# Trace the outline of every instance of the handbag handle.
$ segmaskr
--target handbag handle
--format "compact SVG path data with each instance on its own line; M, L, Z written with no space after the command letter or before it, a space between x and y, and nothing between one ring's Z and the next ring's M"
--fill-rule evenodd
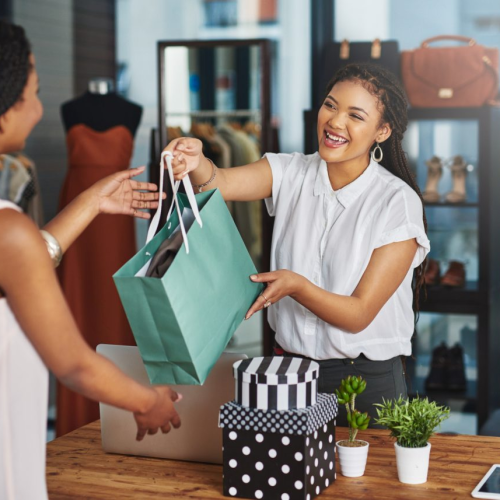
M432 37L423 41L421 45L422 48L428 48L428 44L439 41L458 41L466 43L470 46L476 45L476 41L473 39L468 37L457 35L442 35L438 36Z
M169 151L165 151L161 153L160 166L159 193L159 202L158 207L149 227L146 240L146 244L150 242L154 236L158 228L162 210L163 201L162 197L163 193L164 171L165 170L164 163L166 163L169 176L173 191L173 199L167 215L167 222L175 205L179 220L180 227L187 254L189 254L189 244L183 221L177 194L180 185L180 181L174 182L172 163L173 154ZM189 176L185 176L182 181L185 188L187 197L196 220L201 228L203 226L196 199Z

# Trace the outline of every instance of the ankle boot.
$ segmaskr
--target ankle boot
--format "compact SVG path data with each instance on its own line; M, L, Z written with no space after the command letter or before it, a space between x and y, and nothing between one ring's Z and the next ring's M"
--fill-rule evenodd
M459 288L465 286L465 268L464 264L458 261L450 261L448 269L445 273L441 278L441 285L446 286Z
M467 173L467 165L462 156L458 155L453 158L452 164L450 168L452 173L452 191L446 194L445 201L449 203L463 203L466 199L466 185L465 185Z
M433 259L429 259L426 268L424 276L424 280L427 285L431 286L439 284L440 278L440 266L439 261Z
M427 391L440 390L445 390L447 386L447 382L449 362L449 350L445 343L443 342L433 350L431 364L430 372L425 382L425 387Z
M466 391L466 382L465 367L463 349L457 342L449 351L448 383L448 389L458 391Z
M430 203L434 203L439 202L440 198L439 193L437 189L438 183L442 176L442 162L440 158L436 156L434 156L425 162L428 168L427 175L427 179L425 189L422 194L424 201Z

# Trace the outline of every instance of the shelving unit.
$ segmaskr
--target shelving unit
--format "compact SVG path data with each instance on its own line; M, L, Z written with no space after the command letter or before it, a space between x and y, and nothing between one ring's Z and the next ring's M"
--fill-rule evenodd
M477 222L473 232L466 241L471 240L477 235L477 242L469 241L473 248L477 243L477 274L462 288L449 288L441 286L427 287L427 298L421 297L420 311L422 315L433 314L429 329L430 352L427 364L431 362L433 349L442 339L432 338L432 324L440 320L443 324L434 329L441 333L446 332L449 337L460 337L464 343L467 385L465 391L425 391L425 378L414 374L411 383L411 392L426 395L459 411L477 414L477 431L482 426L491 411L500 405L497 383L500 379L500 365L497 358L500 351L500 323L499 319L500 299L500 198L500 186L500 109L491 107L471 108L409 109L410 124L426 122L439 126L445 123L459 124L467 122L470 128L477 130L477 138L464 133L468 141L474 140L476 152L477 198L456 204L446 203L426 203L425 207L429 222L429 233L431 241L431 253L441 253L442 238L434 246L432 235L436 228L432 224L433 214L437 220L442 209L457 211L469 210L469 216L474 215ZM421 148L419 148L416 166L417 179L421 178L423 161ZM448 228L450 234L459 230L461 212L457 212L457 218L453 222L457 226ZM418 365L420 353L417 340L414 351L415 361ZM458 150L449 152L453 154L464 154L460 147L467 148L467 144L458 144ZM476 324L475 339L466 338L474 334L474 329L469 327L470 322ZM450 144L458 143L457 138L450 137ZM420 142L429 138L424 132ZM465 326L458 330L461 318ZM417 339L421 326L417 324ZM426 186L419 183L422 190Z

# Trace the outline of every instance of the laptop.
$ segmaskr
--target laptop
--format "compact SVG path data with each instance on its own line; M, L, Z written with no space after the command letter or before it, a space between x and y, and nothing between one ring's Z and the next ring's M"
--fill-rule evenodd
M136 441L137 428L132 413L101 403L100 410L102 444L104 451L111 453L200 462L222 464L222 431L218 426L220 406L235 398L235 385L232 368L235 362L247 358L245 354L223 353L202 386L192 385L171 385L172 388L183 395L183 399L175 405L183 423L179 429L173 429L167 434L163 434L160 429L156 435L147 435L141 442ZM149 379L137 346L97 345L97 352L110 360L131 378L145 385L150 385Z

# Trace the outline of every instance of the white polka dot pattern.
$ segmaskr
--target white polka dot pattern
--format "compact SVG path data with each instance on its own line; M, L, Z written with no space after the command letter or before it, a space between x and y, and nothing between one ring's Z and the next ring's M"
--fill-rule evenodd
M303 435L311 437L318 429L322 429L325 425L336 417L338 410L336 395L325 394L319 393L317 404L306 408L281 411L273 410L262 410L240 406L234 401L226 404L221 407L219 418L219 427L226 428L234 431L243 430L251 430L262 433L274 433L290 435Z
M257 412L252 416L247 413L242 414L242 428L224 426L223 433L224 459L223 475L224 495L232 497L262 499L296 499L312 500L335 481L335 433L334 418L327 422L319 423L317 419L313 430L307 434L293 434L293 419L281 420L279 424L268 418L265 427L261 424L258 429L254 429L253 422L261 417ZM288 428L279 425L288 423ZM294 413L293 409L283 413ZM329 443L329 437L333 443Z

